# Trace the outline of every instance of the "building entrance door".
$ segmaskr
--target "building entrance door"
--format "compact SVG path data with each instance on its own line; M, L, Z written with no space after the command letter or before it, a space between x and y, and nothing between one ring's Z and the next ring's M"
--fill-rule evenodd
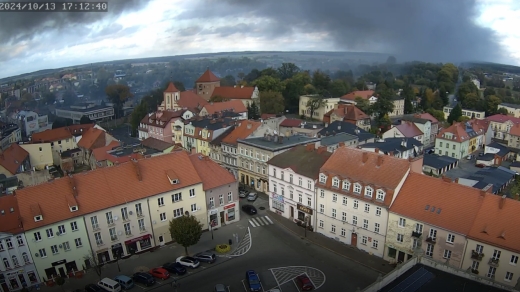
M220 213L220 222L221 224L225 224L225 217L224 219L225 215L225 213L226 212L222 211Z
M294 218L294 207L290 206L290 218Z
M357 235L356 233L352 233L351 238L351 245L355 247L357 247Z
M58 270L60 275L62 278L66 278L66 274L64 268L62 267L61 266Z

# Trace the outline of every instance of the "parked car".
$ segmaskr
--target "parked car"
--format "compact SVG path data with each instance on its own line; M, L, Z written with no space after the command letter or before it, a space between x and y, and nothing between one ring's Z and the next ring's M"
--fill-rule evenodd
M116 281L112 279L108 278L102 278L98 283L98 285L106 291L111 292L120 292L121 290L121 285Z
M151 286L155 284L155 280L154 280L153 276L147 273L141 272L136 272L132 277L134 281L134 282L143 284L146 286Z
M184 266L188 267L195 268L199 267L200 263L198 260L192 257L186 256L181 256L176 259L176 262L179 263Z
M243 205L242 208L243 211L250 215L253 215L257 214L257 211L255 207L251 205Z
M221 284L217 284L216 286L215 284L214 292L228 292L228 291L225 286L226 285Z
M249 193L249 195L247 197L247 201L254 201L256 200L258 196L257 193Z
M161 267L157 268L154 268L149 271L150 274L154 277L160 279L165 280L169 278L170 278L170 276L169 272L165 269Z
M248 195L248 191L244 190L240 190L242 191L239 191L239 197L242 198L246 198Z
M314 287L310 279L305 275L301 275L297 277L296 277L295 281L298 287L301 291L310 291L314 289Z
M202 252L195 254L193 257L199 261L200 262L210 263L214 263L216 261L216 257L214 253L206 252Z
M253 292L262 291L262 288L259 277L258 276L254 270L250 270L246 271L246 281L248 285L249 289L249 291Z
M481 163L479 164L474 165L479 168L483 168L487 166Z
M175 262L170 262L172 263L166 263L161 266L169 272L172 273L179 275L182 275L186 273L187 272L186 268L179 263Z
M96 284L87 284L84 289L87 292L105 292L103 288L102 288Z
M132 279L129 277L125 275L119 275L114 278L114 281L118 282L124 290L128 290L134 287L134 283Z
M470 160L474 158L474 155L469 155L465 158L468 160Z

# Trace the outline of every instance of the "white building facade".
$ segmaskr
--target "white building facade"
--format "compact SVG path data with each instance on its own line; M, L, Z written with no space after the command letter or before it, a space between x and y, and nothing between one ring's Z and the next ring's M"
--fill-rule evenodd
M36 268L24 234L23 233L17 234L5 233L1 232L0 235L0 258L2 262L0 265L0 291L3 292L20 290L24 287L29 287L40 282Z

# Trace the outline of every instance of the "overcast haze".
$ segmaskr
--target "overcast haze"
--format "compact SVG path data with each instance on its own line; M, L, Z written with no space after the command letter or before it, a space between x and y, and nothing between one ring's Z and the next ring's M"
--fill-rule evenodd
M188 0L109 0L109 13L0 13L0 78L43 69L122 59L201 53L253 50L291 51L297 50L382 52L422 61L462 61L475 60L499 62L520 65L520 1L516 0L363 0L260 0Z

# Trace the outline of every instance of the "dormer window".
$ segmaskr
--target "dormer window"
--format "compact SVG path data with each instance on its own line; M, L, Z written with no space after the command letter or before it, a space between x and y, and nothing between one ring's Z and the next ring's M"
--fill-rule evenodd
M354 189L353 192L357 194L360 194L361 192L361 185L359 183L355 183L354 185Z
M179 180L177 179L173 179L175 180L171 180L171 184L178 184L179 182Z
M319 179L320 183L325 184L327 180L327 176L324 174L320 174Z
M75 212L78 211L78 206L71 206L69 207L71 212Z
M174 172L171 168L169 171L168 169L166 173L167 175L169 180L172 185L179 184L179 178L175 171Z
M373 193L373 189L370 187L365 187L365 196L371 198L372 198Z
M36 222L38 222L43 220L43 217L40 215L36 216L34 218L35 223Z
M348 191L350 190L350 182L348 180L344 180L342 184L342 189Z
M333 178L332 182L332 186L335 187L339 188L339 181L340 181L339 179L335 177L336 178Z
M385 193L384 191L379 189L378 191L377 189L376 198L378 200L384 201L385 197Z

